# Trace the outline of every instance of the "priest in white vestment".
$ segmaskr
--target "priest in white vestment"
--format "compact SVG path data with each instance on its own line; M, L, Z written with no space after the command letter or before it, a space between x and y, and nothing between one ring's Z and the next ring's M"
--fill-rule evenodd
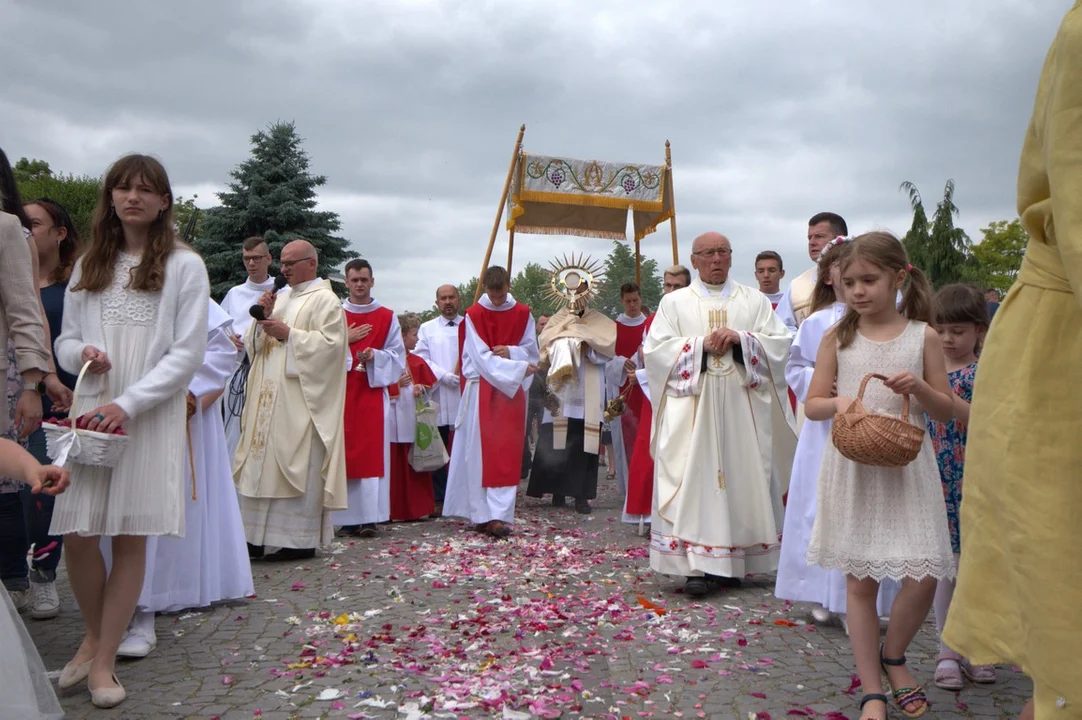
M293 560L313 558L316 547L331 543L333 536L329 512L346 508L346 479L343 426L348 348L347 328L341 305L327 280L317 278L317 250L307 241L296 240L283 247L280 265L290 287L276 296L267 291L261 299L269 319L252 324L245 337L245 345L251 361L241 440L232 466L251 555L262 557L265 546L282 548L266 559Z
M802 321L811 314L812 295L818 275L818 258L824 247L835 238L848 235L847 224L841 216L834 213L824 212L815 215L809 220L807 237L809 257L813 266L792 280L777 305L775 310L794 335Z
M119 657L142 658L154 650L157 640L154 625L154 614L208 606L219 601L243 598L254 593L253 580L236 490L232 480L231 459L227 452L221 412L223 394L236 365L237 350L232 340L232 320L218 304L209 299L207 348L204 362L189 384L189 448L185 454L186 476L189 482L185 489L185 531L182 537L151 537L147 539L145 576L136 611L117 652ZM107 564L111 564L111 543L103 537L102 552Z
M699 276L690 286L663 297L644 344L643 353L655 412L652 439L656 468L650 550L651 569L687 578L685 593L697 597L723 585L736 585L745 574L772 572L777 568L782 524L782 499L789 476L795 445L794 419L788 404L784 370L792 337L762 293L728 278L732 251L727 237L710 232L695 239L691 261Z
M250 363L244 353L243 338L254 319L250 313L251 307L257 304L261 296L274 287L274 278L268 273L272 258L268 247L261 237L253 236L244 241L242 247L242 257L248 277L245 282L230 289L222 300L221 307L232 319L232 339L239 352L233 373L230 379L223 405L227 448L231 459L235 453L241 433L241 412L244 406L247 375Z

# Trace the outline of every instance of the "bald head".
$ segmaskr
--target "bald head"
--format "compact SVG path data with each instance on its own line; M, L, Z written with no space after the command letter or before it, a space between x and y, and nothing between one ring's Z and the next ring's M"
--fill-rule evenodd
M691 259L692 266L697 270L700 278L705 283L718 285L723 284L727 281L732 259L732 253L730 241L727 237L717 232L708 232L699 236L693 241Z
M314 280L317 276L318 254L314 246L309 241L298 239L285 244L280 256L280 264L283 276L291 286Z
M460 304L460 299L457 287L453 285L446 284L438 287L436 293L436 304L443 318L447 320L451 320L457 317Z

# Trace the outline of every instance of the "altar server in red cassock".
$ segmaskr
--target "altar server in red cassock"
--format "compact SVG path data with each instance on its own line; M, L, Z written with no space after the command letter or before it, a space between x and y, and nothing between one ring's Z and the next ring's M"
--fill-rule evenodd
M346 398L344 416L348 509L334 513L333 523L340 526L339 535L369 537L377 535L376 524L390 520L390 403L388 388L396 385L405 368L405 351L397 318L391 310L382 306L370 295L374 281L371 265L363 259L353 259L345 267L349 299L343 303L350 341L350 370L347 374Z
M610 400L620 393L625 399L626 411L610 423L618 491L626 493L630 461L641 416L644 396L634 379L634 374L638 367L638 352L645 336L646 316L642 311L641 289L636 283L630 282L621 286L621 301L625 311L616 317L617 336L615 349L616 357L610 362L606 373L608 382Z
M435 507L434 489L431 472L418 472L410 465L409 455L416 436L416 413L417 401L433 391L438 384L435 374L424 359L412 352L418 343L419 316L414 313L406 313L398 317L408 366L396 384L388 388L391 398L391 442L390 517L392 521L418 520L433 514Z
M636 372L636 380L644 396L640 421L641 432L637 433L629 468L627 490L622 517L623 522L649 524L651 520L654 480L654 460L650 453L650 433L653 419L652 398L642 361L641 348L638 353L638 364L639 368ZM665 270L663 277L663 292L666 294L689 285L691 280L690 271L682 265L675 265ZM655 315L650 315L643 326L644 337L649 331Z
M517 488L520 478L522 449L525 436L526 395L532 375L536 372L539 354L534 324L529 307L516 301L509 293L509 278L505 269L494 265L487 270L482 280L486 293L467 311L461 356L461 374L464 386L451 456L444 514L471 520L479 531L498 537L507 537L513 520Z

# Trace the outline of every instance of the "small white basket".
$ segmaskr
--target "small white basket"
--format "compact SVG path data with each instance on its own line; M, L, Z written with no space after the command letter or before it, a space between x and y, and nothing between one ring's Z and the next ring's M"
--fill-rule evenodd
M91 363L87 362L80 371L73 392L70 416L71 428L44 421L41 426L46 436L48 456L58 465L76 464L111 468L115 467L123 453L129 440L127 435L109 434L75 428L77 418L73 416L78 402L80 387Z

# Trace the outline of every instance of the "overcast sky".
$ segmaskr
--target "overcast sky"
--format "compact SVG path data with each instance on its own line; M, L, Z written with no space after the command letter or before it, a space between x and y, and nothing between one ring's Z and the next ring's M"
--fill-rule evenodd
M479 272L517 129L526 123L525 149L534 153L661 164L666 138L672 142L681 261L686 263L692 238L708 229L722 231L733 240L735 278L753 285L752 264L757 251L774 248L784 256L790 278L807 267L806 221L815 211L833 210L847 217L852 233L879 227L904 233L911 219L900 181L916 182L931 213L947 178L954 178L961 225L975 238L990 220L1014 218L1017 163L1043 57L1071 0L913 0L901 4L854 0L685 0L677 2L338 0L186 0L172 3L0 0L0 18L7 40L0 94L0 145L13 160L22 156L46 159L54 170L99 175L118 155L137 150L163 159L177 193L213 205L232 168L248 156L250 134L276 120L295 121L316 172L328 176L320 206L340 213L343 235L376 267L376 297L397 310L428 308L438 283L461 283ZM518 235L515 266L576 249L604 257L608 240ZM644 252L666 267L671 260L668 224L644 240ZM501 230L493 262L505 262L507 234Z

